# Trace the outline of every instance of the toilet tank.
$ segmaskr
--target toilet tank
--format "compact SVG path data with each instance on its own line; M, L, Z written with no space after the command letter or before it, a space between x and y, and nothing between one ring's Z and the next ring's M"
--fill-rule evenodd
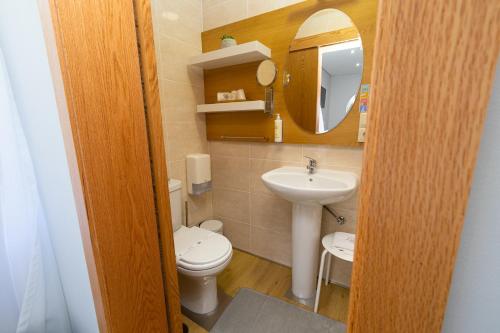
M182 184L180 180L174 179L169 179L168 183L170 200L170 204L172 223L174 233L178 229L182 226L183 217L182 219Z

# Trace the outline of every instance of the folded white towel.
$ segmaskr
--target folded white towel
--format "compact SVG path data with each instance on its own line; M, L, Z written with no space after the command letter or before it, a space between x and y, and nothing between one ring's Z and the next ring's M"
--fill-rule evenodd
M335 232L334 235L333 242L333 246L337 247L338 248L347 250L351 251L354 251L355 237L355 235L350 233L340 232Z

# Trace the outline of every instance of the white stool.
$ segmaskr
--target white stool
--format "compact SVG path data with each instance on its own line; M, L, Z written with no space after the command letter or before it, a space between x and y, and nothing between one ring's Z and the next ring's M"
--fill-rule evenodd
M328 255L327 268L325 280L325 285L328 285L331 265L331 259L332 255L345 261L353 262L354 248L354 243L355 235L353 234L341 232L336 232L324 236L322 240L322 244L325 249L322 254L320 268L318 278L316 297L315 301L314 312L318 311L319 300L321 287L321 281L323 273L325 257Z

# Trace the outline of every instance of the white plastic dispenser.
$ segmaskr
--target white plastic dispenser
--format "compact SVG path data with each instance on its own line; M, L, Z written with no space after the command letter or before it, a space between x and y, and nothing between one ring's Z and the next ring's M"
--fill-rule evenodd
M200 195L212 189L210 159L210 155L206 154L190 154L186 156L187 170L187 189L189 194L194 195Z

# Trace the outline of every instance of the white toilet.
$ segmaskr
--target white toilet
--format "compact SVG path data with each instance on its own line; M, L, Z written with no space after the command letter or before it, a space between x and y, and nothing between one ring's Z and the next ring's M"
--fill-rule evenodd
M232 256L232 246L229 240L222 235L214 232L196 227L189 228L182 225L182 186L180 180L170 179L169 184L170 199L177 269L179 273L180 296L182 305L190 311L200 314L206 314L215 310L218 304L216 276L229 264Z

